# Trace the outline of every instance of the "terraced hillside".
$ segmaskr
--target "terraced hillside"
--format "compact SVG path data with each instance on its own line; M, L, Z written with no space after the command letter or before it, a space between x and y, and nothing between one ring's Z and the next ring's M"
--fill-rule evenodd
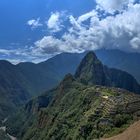
M122 131L132 123L135 119L139 119L140 112L140 107L138 103L140 104L140 96L124 90L116 88L109 88L101 86L87 86L80 83L75 80L71 75L67 75L63 81L60 84L57 89L52 90L51 92L56 94L53 99L48 106L43 104L39 104L38 101L35 105L32 101L33 104L29 103L26 107L24 114L28 114L24 119L19 115L16 119L18 118L20 123L21 118L23 122L20 125L21 128L16 130L16 126L15 126L8 130L13 134L15 132L19 139L24 140L32 139L35 140L44 140L63 139L67 140L74 139L72 140L79 139L90 139L95 138L106 137L111 136L117 134ZM47 94L41 97L47 100ZM32 119L37 115L38 116L36 119ZM130 110L130 108L135 108L135 110Z

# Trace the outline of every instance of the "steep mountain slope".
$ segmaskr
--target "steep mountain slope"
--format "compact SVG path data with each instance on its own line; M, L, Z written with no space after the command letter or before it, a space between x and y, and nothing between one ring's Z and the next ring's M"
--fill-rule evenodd
M77 70L76 69L75 78L77 79L81 82L88 85L99 85L113 87L117 87L125 89L136 93L140 93L140 86L134 78L129 74L120 70L115 69L111 69L106 66L104 66L101 62L96 56L93 52L89 52L84 58L80 64Z
M122 131L127 127L136 119L137 119L140 113L140 95L132 93L122 89L118 88L114 88L113 86L121 86L125 87L123 83L128 86L130 81L135 82L130 84L134 85L139 86L135 79L130 75L125 72L118 70L114 69L110 69L106 67L101 63L93 52L89 52L84 58L80 64L76 72L75 77L70 74L66 75L62 82L55 88L36 98L30 101L17 115L12 118L7 123L8 127L8 132L22 140L26 140L30 139L35 140L45 140L62 139L68 140L83 139L92 139L111 136L117 134ZM117 76L121 76L119 82ZM124 82L119 85L120 81ZM111 86L113 87L106 87Z
M65 74L69 73L74 74L79 64L83 58L86 54L86 52L84 53L79 54L75 53L74 54L68 53L63 53L56 56L44 62L38 64L28 63L21 63L17 65L21 70L23 74L30 82L30 89L32 86L32 93L35 94L42 93L42 92L50 89L57 85L62 79L65 75ZM138 54L132 53L130 54L116 50L99 50L95 52L97 56L103 63L104 64L110 67L117 68L128 72L134 76L139 82L140 80L140 75L139 73L140 69L138 66L140 62L139 63L140 55Z
M31 96L35 96L41 93L54 87L61 81L65 74L70 73L74 74L78 65L86 53L78 54L63 53L56 56L44 62L38 64L28 63L21 63L17 65L13 65L6 61L0 61L0 104L1 108L0 113L2 117L2 118L8 115L9 111L13 112L11 108L15 108L15 103L17 107L18 105L23 103L28 100ZM111 67L118 68L122 70L126 71L133 75L136 79L140 81L140 75L139 73L140 69L139 64L140 66L139 58L140 60L140 56L139 54L131 53L130 54L115 50L99 50L95 52L104 65L105 64ZM9 104L6 103L8 102Z
M26 102L28 98L29 100L30 95L27 89L28 85L27 81L26 80L22 74L17 70L15 66L10 63L6 61L0 61L0 120L4 119L6 117L10 114L13 113L17 106L21 105Z
M38 102L32 104L30 103L26 105L25 110L21 112L26 116L20 118L21 114L14 120L16 124L21 123L21 119L23 121L20 125L20 129L16 129L16 126L12 125L13 129L9 129L9 132L14 133L22 140L26 140L30 139L37 140L44 140L63 139L67 140L71 139L75 140L76 139L90 139L117 134L125 129L133 120L133 118L136 118L139 113L140 105L140 96L121 89L110 88L99 86L87 86L80 83L75 80L72 75L67 75L57 88L51 91L53 93L55 92L54 98L49 104L43 105L39 103L39 109L38 106ZM43 95L44 99L48 96L47 95ZM19 121L16 123L17 119Z
M104 67L100 61L93 52L89 52L84 58L80 64L77 70L76 69L75 78L76 78L81 82L85 84L103 85L106 85L107 81L106 76L104 71Z
M69 71L74 72L74 68L81 59L82 58L82 54L76 55L78 54L62 54L64 55L59 55L56 57L49 59L48 61L37 64L31 63L21 63L17 65L14 65L8 62L9 61L0 60L0 120L1 120L8 116L15 111L17 107L21 106L23 104L33 96L35 96L47 90L52 88L57 85L64 75ZM68 59L63 59L66 57ZM60 63L57 62L60 61ZM69 65L72 64L74 65Z
M52 58L47 60L47 61L39 63L40 64L26 63L21 63L17 65L21 70L24 76L29 80L32 88L33 86L35 93L34 91L34 95L36 92L38 95L39 91L41 94L42 92L50 89L57 85L67 73L75 73L76 68L79 63L83 57L84 57L85 53L81 54L76 54L78 53L73 54L69 53L64 53L59 55L58 55Z
M139 64L140 66L140 61L139 63L140 58L140 54L138 53L128 53L117 50L108 50L103 49L95 51L96 54L99 59L100 60L101 60L103 64L113 68L116 68L127 72L134 76L137 80L138 81L140 82L140 72L139 74L140 69ZM56 75L59 75L59 82L63 78L65 74L69 73L74 74L79 64L83 58L86 54L88 52L85 52L80 54L74 53L76 54L67 53L63 53L56 56L44 62L43 63L44 67L48 68L56 73Z
M48 68L44 68L43 66L32 63L21 63L17 65L18 68L20 72L24 75L25 79L29 82L30 92L32 96L38 95L39 93L43 93L42 92L52 88L52 87L56 85L56 83L58 83L60 78L61 77L57 76L56 72L55 72L47 67Z
M0 63L0 120L2 120L6 117L10 115L15 111L17 107L19 107L32 97L38 95L43 92L47 90L52 88L57 85L64 75L70 71L70 72L74 73L74 67L76 67L77 63L82 59L83 55L84 54L78 54L80 55L74 54L62 54L64 55L59 55L56 57L52 58L47 61L38 64L30 63L21 63L17 65L12 64L7 61L1 60ZM67 59L64 58L66 57Z
M122 51L116 50L108 50L102 49L104 50L97 50L96 53L97 57L102 61L102 63L110 67L119 69L127 72L134 76L137 80L138 81L140 82L140 72L139 74L140 69L139 64L140 66L140 61L139 63L140 58L140 54L138 53L127 53Z

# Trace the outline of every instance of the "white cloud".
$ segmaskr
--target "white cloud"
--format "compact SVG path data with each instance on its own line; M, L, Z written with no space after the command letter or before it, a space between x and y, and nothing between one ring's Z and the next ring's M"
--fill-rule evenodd
M129 5L128 4L132 3L136 0L96 0L96 2L98 5L98 7L102 9L103 10L104 10L109 13L114 13L116 11L120 11L124 10L125 7Z
M87 20L92 17L96 17L97 15L97 11L93 10L92 11L87 13L83 15L78 18L78 23L81 23Z
M59 48L61 45L61 41L60 40L55 38L51 36L44 36L42 39L36 42L35 43L36 48L37 46L36 51L39 51L43 53L52 54L55 52L60 52L60 48Z
M60 31L62 27L61 22L61 18L63 14L58 12L54 12L56 13L52 13L48 21L47 20L47 25L49 29L50 29L54 32Z
M69 15L65 17L66 14L62 14L62 12L58 12L52 13L47 23L48 29L53 32L61 31L59 30L63 29L63 34L58 38L50 34L51 35L46 35L34 43L34 45L30 47L24 47L21 49L16 49L10 50L0 49L0 54L7 55L8 57L7 59L14 56L19 60L23 60L37 62L44 60L52 56L62 52L82 52L88 50L94 50L102 48L113 49L118 49L126 51L136 52L140 52L140 11L140 4L135 4L127 0L124 3L124 0L112 0L112 4L109 0L107 0L103 3L102 8L106 11L102 11L95 9L78 17L74 17L73 15ZM28 21L28 25L29 25L33 28L43 25L39 23L41 22L39 18L36 20L32 20ZM117 10L122 11L117 14L106 14L106 12L113 13ZM64 28L63 22L66 21L69 26ZM122 9L126 2L127 2L125 9ZM116 5L113 3L120 1L120 3L116 3ZM103 12L104 16L100 13ZM105 4L107 6L105 10ZM106 2L108 1L108 5Z
M130 42L130 43L132 46L132 48L136 49L136 50L140 48L140 37L138 38L139 37L134 37Z
M47 55L43 54L42 56L42 52L38 51L38 52L34 50L38 50L37 49L33 49L33 47L31 46L26 46L21 48L15 49L0 49L0 50L1 59L7 60L14 64L17 64L21 62L32 62L36 63L47 60L48 58L52 57L52 54L45 54Z
M4 49L0 49L0 54L7 55L9 55L12 51L13 50Z
M80 29L81 27L79 22L78 24L78 22L71 14L69 17L69 20L73 27L77 28L75 29Z
M34 29L38 27L43 26L43 25L44 24L40 23L40 18L36 18L38 19L32 19L27 22L27 25L31 26L32 29Z
M69 18L69 22L71 23L72 27L69 28L67 32L64 32L64 33L60 39L56 38L52 36L46 36L42 38L42 39L35 43L36 47L35 48L39 49L43 52L50 54L50 53L71 52L81 52L87 50L93 50L101 48L114 49L118 49L126 51L131 51L140 52L140 11L140 4L129 4L126 10L114 16L108 16L104 18L100 18L100 14L96 11L92 11L83 15L78 18L75 18L71 15ZM88 18L90 20L90 24L88 25L83 23L84 20L85 22Z

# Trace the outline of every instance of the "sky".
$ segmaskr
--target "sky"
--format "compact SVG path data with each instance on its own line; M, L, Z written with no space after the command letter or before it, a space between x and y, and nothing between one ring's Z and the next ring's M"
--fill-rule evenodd
M5 59L10 61L13 63L17 63L25 61L38 62L43 61L55 55L63 52L78 53L89 50L94 50L103 48L110 49L117 49L128 52L140 52L140 7L139 0L74 0L76 1L68 0L11 0L1 0L0 3L0 59Z

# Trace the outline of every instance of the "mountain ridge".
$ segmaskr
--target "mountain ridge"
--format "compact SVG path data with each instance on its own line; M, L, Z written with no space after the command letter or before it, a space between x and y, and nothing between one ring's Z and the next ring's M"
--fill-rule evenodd
M136 80L136 79L132 77L133 76L128 73L120 70L118 70L114 68L110 68L102 64L102 62L98 59L94 53L95 52L88 52L86 56L84 57L76 71L75 75L76 79L77 79L81 82L88 85L99 85L112 87L116 87L125 89L136 93L140 93L140 86Z
M95 83L91 84L86 84L80 81L71 74L67 74L57 87L32 100L26 104L25 108L13 119L12 120L8 125L9 126L8 131L22 140L26 140L30 139L37 140L42 140L65 139L69 140L80 139L87 139L98 138L106 136L109 136L117 134L124 129L125 125L130 125L135 119L133 118L138 118L139 114L140 104L140 95L133 93L123 89L112 87L108 87L100 85L96 85L96 78ZM87 59L87 64L90 60L89 64L94 64L92 68L94 69L98 63L103 67L102 63L98 60L93 62L94 59ZM90 53L84 57L81 63L82 65ZM81 66L83 67L78 66L81 68L88 66L88 65ZM13 121L15 121L15 125L13 127ZM83 68L87 70L89 68ZM94 56L94 53L91 55Z
M11 107L13 108L18 107L28 101L31 97L36 96L56 86L62 79L65 75L65 74L69 73L74 74L76 70L77 67L84 56L85 56L86 52L81 54L76 54L66 53L60 54L44 62L37 64L31 63L29 62L25 63L21 63L17 65L12 64L7 61L3 60L0 61L0 88L1 96L6 95L2 97L1 98L1 106L2 110L8 110L12 110ZM136 54L130 53L130 54L119 51L113 50L97 50L96 53L98 57L102 61L104 65L109 64L106 66L113 67L126 71L132 74L138 79L136 80L140 79L139 71L140 71L138 65L140 65L138 60L140 59L139 54L135 55ZM9 112L7 111L4 114L0 109L0 114L4 117L0 118L1 119L3 119L9 115ZM8 106L7 102L8 100L9 104ZM9 100L9 98L11 99L13 100ZM17 106L17 102L19 103Z

